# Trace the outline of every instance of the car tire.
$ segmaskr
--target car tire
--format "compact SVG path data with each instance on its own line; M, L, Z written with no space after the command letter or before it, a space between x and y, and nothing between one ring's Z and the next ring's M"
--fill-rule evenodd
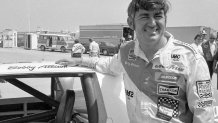
M41 45L43 46L40 46L40 50L43 51L45 51L45 46Z
M105 56L108 55L108 52L105 48L102 52L104 56L105 54Z

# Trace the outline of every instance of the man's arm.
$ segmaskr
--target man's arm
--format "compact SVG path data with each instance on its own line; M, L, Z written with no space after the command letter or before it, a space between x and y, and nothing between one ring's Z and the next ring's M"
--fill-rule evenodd
M213 105L215 101L213 90L213 86L211 81L209 71L206 63L203 57L199 57L198 59L194 60L195 61L190 64L190 73L187 82L187 96L188 104L190 109L193 114L193 123L213 123L214 121L214 116Z
M73 58L69 60L67 59L63 59L56 61L56 64L59 64L67 66L81 66L91 68L96 70L102 73L106 73L112 75L117 75L121 74L122 70L123 69L118 55L116 54L112 57L101 58L95 57L87 57L77 58Z

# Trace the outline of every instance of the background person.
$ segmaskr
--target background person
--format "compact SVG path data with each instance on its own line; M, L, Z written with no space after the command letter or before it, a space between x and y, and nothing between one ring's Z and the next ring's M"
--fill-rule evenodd
M204 55L204 57L207 63L209 70L211 78L212 78L213 73L215 68L216 63L214 61L215 55L217 52L217 47L218 49L216 42L215 43L216 38L216 34L215 33L211 33L210 36L209 40L206 40L208 41L202 43L202 47Z
M203 29L200 33L202 42L206 42L207 41L206 38L207 34L205 30Z
M90 50L89 55L91 57L100 57L100 51L99 44L95 42L91 37L89 40L90 43L89 48L90 49L89 52Z
M123 36L120 40L119 44L118 45L118 49L120 49L120 46L125 43L125 38Z
M75 39L74 43L75 41L75 43L72 48L71 55L71 57L75 57L79 58L83 56L81 55L85 52L85 48L81 43L80 44L78 39L77 39Z
M194 37L194 42L190 45L194 48L203 56L203 52L201 44L202 44L202 41L201 36L202 35L198 34Z
M87 58L68 60L61 60L56 62L56 63L69 66L80 65L89 67L103 73L107 73L114 76L119 75L123 75L126 95L126 102L128 114L131 123L159 123L163 122L180 123L210 123L214 122L214 114L213 109L214 97L210 80L210 76L208 68L204 58L189 45L181 41L176 40L170 33L166 32L167 13L171 4L166 0L132 0L128 8L128 17L127 21L130 28L134 30L136 34L136 40L127 42L124 46L122 46L118 54L114 55L113 57L101 58Z

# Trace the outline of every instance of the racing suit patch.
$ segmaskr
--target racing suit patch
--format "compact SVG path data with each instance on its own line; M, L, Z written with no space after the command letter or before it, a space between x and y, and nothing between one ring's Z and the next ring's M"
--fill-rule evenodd
M203 81L196 81L197 91L198 94L200 98L208 98L212 97L212 91L211 84L210 80L207 80Z
M132 91L128 91L130 90L125 89L125 92L128 99L133 98L134 94L134 92Z
M168 121L169 121L173 118L171 117L177 117L179 113L179 108L178 110L179 105L179 101L177 100L166 97L158 97L157 112L156 116L161 119Z
M171 59L176 62L176 61L180 61L181 55L177 54L171 54Z
M166 67L160 64L156 64L154 63L152 67L152 69L163 70L170 70L174 71L183 72L185 70L184 67L174 64L171 65Z
M137 57L134 53L134 49L130 49L128 55L128 60L136 60Z
M213 100L206 100L204 101L198 101L197 104L198 109L199 108L203 108L212 106L213 102Z
M175 86L164 84L158 84L157 90L158 92L157 93L161 95L173 95L174 96L179 94L179 86Z
M160 72L155 72L155 81L160 82L174 83L178 82L178 81L180 77L179 75L166 73Z

